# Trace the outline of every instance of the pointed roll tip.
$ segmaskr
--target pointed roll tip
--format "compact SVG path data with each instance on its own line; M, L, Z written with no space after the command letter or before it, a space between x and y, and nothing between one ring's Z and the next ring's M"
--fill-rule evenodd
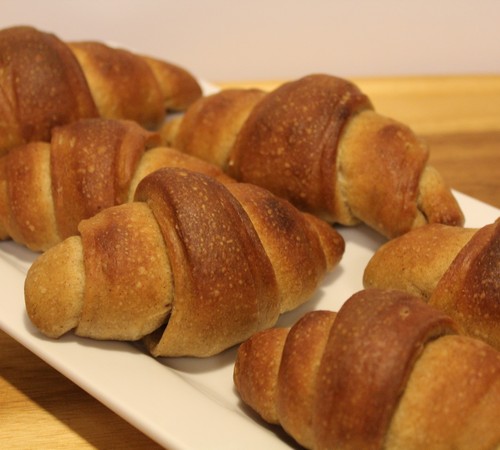
M327 270L330 271L336 267L340 263L345 251L345 241L341 234L329 223L317 217L307 213L305 213L306 215L313 225L318 235L326 260L327 266Z
M45 335L56 339L77 326L81 310L84 287L84 274L81 238L76 236L65 240L38 257L29 269L25 282L25 303L28 316L33 324Z

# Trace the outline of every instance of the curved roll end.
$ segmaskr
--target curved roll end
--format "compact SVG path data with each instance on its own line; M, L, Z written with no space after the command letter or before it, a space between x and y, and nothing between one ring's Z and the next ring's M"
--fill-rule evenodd
M464 219L463 214L451 190L437 170L428 165L429 147L410 128L402 123L372 111L364 111L353 118L346 127L339 144L338 161L339 172L338 183L339 198L344 202L339 202L353 216L390 239L400 236L412 229L430 223L440 223L450 225L463 225ZM343 214L338 221L349 226L350 214Z
M430 304L450 315L463 329L466 334L483 340L500 351L500 218L494 222L479 229L463 247L451 263L439 281L429 300Z
M419 226L421 220L425 223L439 223L452 226L464 226L464 216L458 203L449 187L446 184L440 173L433 166L426 166L422 174L419 185L419 195L417 201L418 210L420 214L415 219L414 226Z
M367 263L363 275L363 284L365 288L396 289L408 292L428 301L439 281L463 246L470 240L477 230L472 228L453 227L441 224L432 224L418 227L402 235L387 242L378 249Z
M34 251L44 251L61 241L54 212L50 178L50 144L42 142L32 142L12 149L9 153L0 158L0 239L10 238Z
M78 325L81 310L84 287L84 272L81 239L75 236L67 239L60 244L52 248L38 258L29 269L25 283L25 300L28 316L35 326L45 335L54 338L58 338Z
M243 401L255 410L262 418L270 423L280 423L276 407L278 386L278 374L282 353L289 330L285 328L272 328L255 334L239 347L234 367L233 378L236 388Z
M96 117L98 112L84 75L79 64L67 46L54 34L44 32L30 26L15 26L0 30L0 51L2 58L0 65L1 78L0 83L1 117L6 126L2 123L2 135L0 139L0 150L33 141L49 141L52 127L85 117Z
M256 89L226 89L214 94L202 97L192 104L183 116L167 122L162 131L162 135L165 143L191 155L218 165L232 177L236 177L238 172L233 172L230 168L234 145L238 135L252 109L265 95L263 91Z
M341 234L336 231L334 227L327 222L312 215L305 213L306 216L314 228L319 238L325 256L327 267L327 271L333 270L340 262L345 251L345 242Z
M181 67L155 58L143 56L143 58L153 72L162 92L165 109L179 111L184 110L195 101L202 96L202 90L200 85L191 73Z

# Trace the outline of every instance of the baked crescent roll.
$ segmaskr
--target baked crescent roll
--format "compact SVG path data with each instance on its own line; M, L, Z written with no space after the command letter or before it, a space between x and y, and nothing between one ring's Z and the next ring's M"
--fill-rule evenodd
M497 423L500 412L500 353L483 341L458 334L451 318L417 298L404 292L370 289L355 293L337 312L315 311L307 314L290 328L274 328L257 333L239 347L234 369L234 382L242 400L268 422L279 424L301 445L310 449L439 449L482 450L498 448L500 444L500 428Z
M344 242L340 234L324 221L299 211L289 203L258 187L242 183L223 184L206 175L178 168L163 168L143 178L136 191L136 201L109 208L80 223L78 236L70 237L41 255L30 268L25 282L25 301L28 315L34 325L45 335L56 338L73 329L77 335L98 339L143 340L154 356L210 356L240 342L258 330L274 325L280 313L293 309L307 301L318 288L325 275L337 265L344 251Z
M219 165L237 180L257 184L290 201L301 209L312 213L329 221L349 226L363 222L387 237L392 238L427 223L463 224L463 214L452 193L437 170L428 164L429 150L425 142L413 133L410 127L375 112L369 99L351 82L337 77L321 74L313 74L284 84L268 93L255 89L230 89L200 99L190 106L185 114L166 123L162 131L164 141L169 145Z
M364 270L363 281L365 287L404 290L420 297L433 306L449 314L460 326L463 332L484 340L500 351L500 220L479 228L464 228L435 224L426 226L412 231L383 245L375 253Z
M133 200L136 186L146 175L161 167L182 167L212 176L225 183L235 182L216 166L171 148L159 146L159 136L130 121L97 118L79 120L53 129L50 143L34 142L17 147L0 157L0 239L11 238L35 251L44 251L67 237L77 234L79 222L94 215L103 209Z
M164 121L167 110L177 110L184 109L202 94L201 88L195 78L186 70L173 64L95 42L66 43L56 36L28 26L16 26L0 30L0 154L7 152L12 147L34 141L47 141L54 126L68 123L81 118L98 117L133 120L148 128L157 128Z

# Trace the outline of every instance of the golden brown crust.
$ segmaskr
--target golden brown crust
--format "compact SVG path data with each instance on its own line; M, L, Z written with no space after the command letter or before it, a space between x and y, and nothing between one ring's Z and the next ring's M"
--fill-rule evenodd
M289 431L300 444L306 447L314 447L314 431L313 427L316 402L321 402L322 398L317 398L318 392L317 388L318 372L320 368L320 362L323 354L337 313L326 311L314 311L303 316L296 325L291 328L286 338L276 379L277 385L277 394L275 400L279 422L285 430ZM249 378L253 379L253 373L249 372Z
M452 319L403 291L365 290L357 293L347 300L336 316L322 358L317 377L317 392L321 392L321 397L317 399L313 421L316 445L321 448L327 447L331 442L335 442L342 448L381 448L398 402L414 364L427 342L443 335L456 332Z
M61 237L57 227L54 206L51 189L50 170L50 144L39 142L17 147L4 156L0 158L0 181L3 187L0 193L0 228L4 230L3 239L10 237L18 242L21 242L30 249L37 250L42 247L51 246L60 241Z
M365 288L398 289L408 292L428 300L441 278L463 246L468 242L477 230L472 228L452 227L441 224L431 224L413 230L397 238L387 242L377 249L365 268L363 275L363 284Z
M224 184L237 182L228 176L217 166L200 159L179 151L173 148L167 147L156 147L145 152L138 166L135 174L132 179L129 191L129 201L132 201L138 184L141 180L154 171L164 167L175 167L187 169L196 172L203 173L210 176Z
M439 281L429 300L430 304L444 311L456 320L466 333L483 340L500 350L500 219L495 222L479 229L465 245L451 263Z
M419 296L437 308L446 312L459 324L463 332L484 340L496 348L500 350L500 330L498 326L500 319L500 236L500 220L478 229L456 227L439 224L427 225L409 232L404 235L385 244L375 252L364 271L363 282L365 287L371 287L404 290Z
M290 435L307 448L385 448L389 449L454 448L463 450L496 448L500 443L500 429L496 426L500 405L500 354L482 341L455 334L452 319L410 295L394 291L364 290L349 298L337 314L325 311L308 313L289 329L272 329L256 334L240 346L235 363L235 385L243 400L265 419L282 425Z
M234 183L226 187L242 205L249 217L264 247L274 269L280 298L280 312L285 312L296 308L303 303L305 298L309 298L316 289L325 272L330 268L329 264L330 260L334 260L332 267L338 263L343 253L344 246L339 234L333 233L329 230L322 235L326 238L322 242L318 233L318 228L314 226L313 219L302 214L288 202L279 199L262 188L244 183Z
M237 180L259 185L288 200L298 207L328 221L350 226L363 222L387 237L392 238L427 223L464 224L464 217L450 189L436 170L428 165L428 148L407 126L374 112L370 101L355 85L346 80L323 74L313 74L282 85L267 94L254 90L226 90L202 99L187 110L186 114L168 123L162 131L163 139L175 147L216 164Z
M49 140L51 127L86 117L95 117L98 113L86 80L79 64L67 46L54 35L42 32L30 27L22 26L0 30L0 106L1 129L0 154L5 152L10 148L30 141Z
M5 240L9 238L9 233L8 229L9 227L7 224L10 220L8 193L7 174L7 168L5 162L5 158L0 157L0 240Z
M98 42L73 42L68 45L78 60L87 80L101 117L116 119L128 119L136 121L147 128L156 128L164 118L165 113L163 95L159 84L151 68L143 58L126 50L110 47Z
M26 279L24 289L26 299L43 298L43 301L26 301L26 309L31 321L44 335L54 338L58 338L78 325L83 305L83 299L85 287L85 275L81 241L79 237L70 237L41 256L30 266L29 275Z
M442 176L434 167L427 165L424 169L421 175L419 187L419 194L417 200L417 205L420 213L416 218L412 228L418 227L427 223L439 223L454 226L463 226L465 219L458 203Z
M235 188L236 183L222 184L210 176L178 168L162 168L147 176L137 187L135 202L109 208L80 223L82 261L84 267L79 269L85 284L80 317L76 326L76 334L97 339L137 339L143 336L146 346L154 356L211 356L247 338L256 331L274 325L280 312L306 302L330 267L327 262L340 258L344 248L341 236L332 228L323 228L321 239L314 235L317 225L307 225L308 217L263 189L248 185ZM44 323L44 329L68 330L67 324L47 323L58 319L43 307L46 293L37 289L27 289L26 300L28 311L38 310L37 322ZM28 284L34 287L33 277L40 279L46 269L61 263L65 241L51 249L51 257L43 258L36 265L35 275L28 273ZM288 287L289 273L295 274L300 264L311 271ZM59 280L57 293L60 302L76 296L73 292L64 293L64 280ZM281 244L289 251L284 255L277 249ZM335 252L330 248L337 241L340 248ZM251 197L251 188L257 189L255 199ZM321 242L328 242L327 249L321 248ZM68 289L72 289L72 282L67 282Z
M84 218L89 218L105 208L127 201L131 179L142 156L147 147L155 142L155 135L148 132L133 122L102 119L84 120L54 129L51 144L51 162L52 192L54 199L58 227L63 238L74 235L79 222Z
M270 423L279 424L279 418L276 406L278 383L278 375L283 347L288 334L288 329L282 328L265 329L265 333L256 333L241 345L238 350L238 358L234 367L234 382L243 401L259 413L263 419ZM264 340L260 343L260 336L264 336Z
M345 203L345 212L339 216L339 222L347 224L360 220L390 239L399 236L414 228L430 223L441 223L451 225L463 225L464 217L456 200L436 169L428 165L429 150L426 144L420 139L404 124L371 111L365 111L353 118L347 126L340 142L337 164L339 184L338 199Z
M183 68L173 64L150 57L142 56L142 57L150 67L159 83L163 98L163 104L164 110L174 110L172 111L184 110L195 101L202 96L202 91L201 87L194 77L187 71Z
M229 345L240 342L261 327L268 327L276 322L279 312L279 299L274 271L262 245L247 215L223 185L211 182L211 178L179 170L161 169L144 179L137 188L136 200L146 201L153 211L162 230L172 266L175 289L175 306L161 337L153 336L148 344L153 354L174 354L179 349L194 354L200 354L199 344L207 354L218 353ZM224 217L224 221L213 218Z
M52 127L66 124L82 118L99 117L133 120L148 128L158 128L162 123L168 109L183 109L202 95L201 87L195 78L184 69L169 63L148 57L143 57L123 49L113 48L102 43L92 42L67 43L62 41L52 34L43 32L28 26L18 26L0 30L0 156L12 147L33 141L49 141Z
M325 221L317 217L307 213L303 213L308 219L309 224L314 228L318 236L326 258L327 269L330 270L334 268L340 261L345 251L345 242L340 234L332 233L332 225Z
M165 143L189 154L211 162L226 170L229 163L229 158L239 131L253 108L265 96L265 92L257 89L228 89L216 94L201 98L192 105L183 116L166 123L161 132Z
M80 335L101 339L119 339L136 340L155 330L164 323L171 309L172 295L172 274L161 232L151 210L143 203L133 203L107 209L107 214L98 215L92 220L82 221L79 226L82 242L85 279L85 289L81 314L75 333Z
M140 180L153 171L162 167L182 167L209 175L224 183L236 182L214 165L167 147L149 148L159 143L159 134L146 130L133 122L96 118L79 120L67 125L54 128L51 143L31 143L14 149L0 158L0 239L6 239L10 237L36 251L46 250L64 238L76 234L79 221L91 217L105 208L133 200L134 192Z
M416 363L394 416L385 443L387 449L417 450L424 448L441 449L450 448L468 450L483 450L496 449L500 444L500 433L494 418L500 415L500 354L483 342L463 336L454 335L443 337L429 343Z
M368 98L360 92L356 86L339 78L322 75L313 75L285 84L268 94L252 111L239 133L232 152L230 162L230 172L236 179L260 185L291 201L300 208L327 217L335 214L334 195L337 174L335 164L338 142L345 125L351 117L363 109L372 108Z
M343 199L348 212L343 223L354 223L357 219L362 221L385 236L392 237L403 234L411 228L417 214L417 204L420 176L427 162L429 152L426 146L405 126L391 119L385 118L372 111L364 111L349 122L340 141L337 165L339 173L339 199Z

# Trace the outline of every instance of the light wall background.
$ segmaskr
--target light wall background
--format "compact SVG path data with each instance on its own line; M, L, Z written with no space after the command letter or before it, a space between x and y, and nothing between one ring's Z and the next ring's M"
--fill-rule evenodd
M0 28L23 24L54 33L64 40L98 40L111 42L182 65L207 81L283 80L318 71L347 77L399 75L500 74L500 0L490 0L262 0L0 0Z

